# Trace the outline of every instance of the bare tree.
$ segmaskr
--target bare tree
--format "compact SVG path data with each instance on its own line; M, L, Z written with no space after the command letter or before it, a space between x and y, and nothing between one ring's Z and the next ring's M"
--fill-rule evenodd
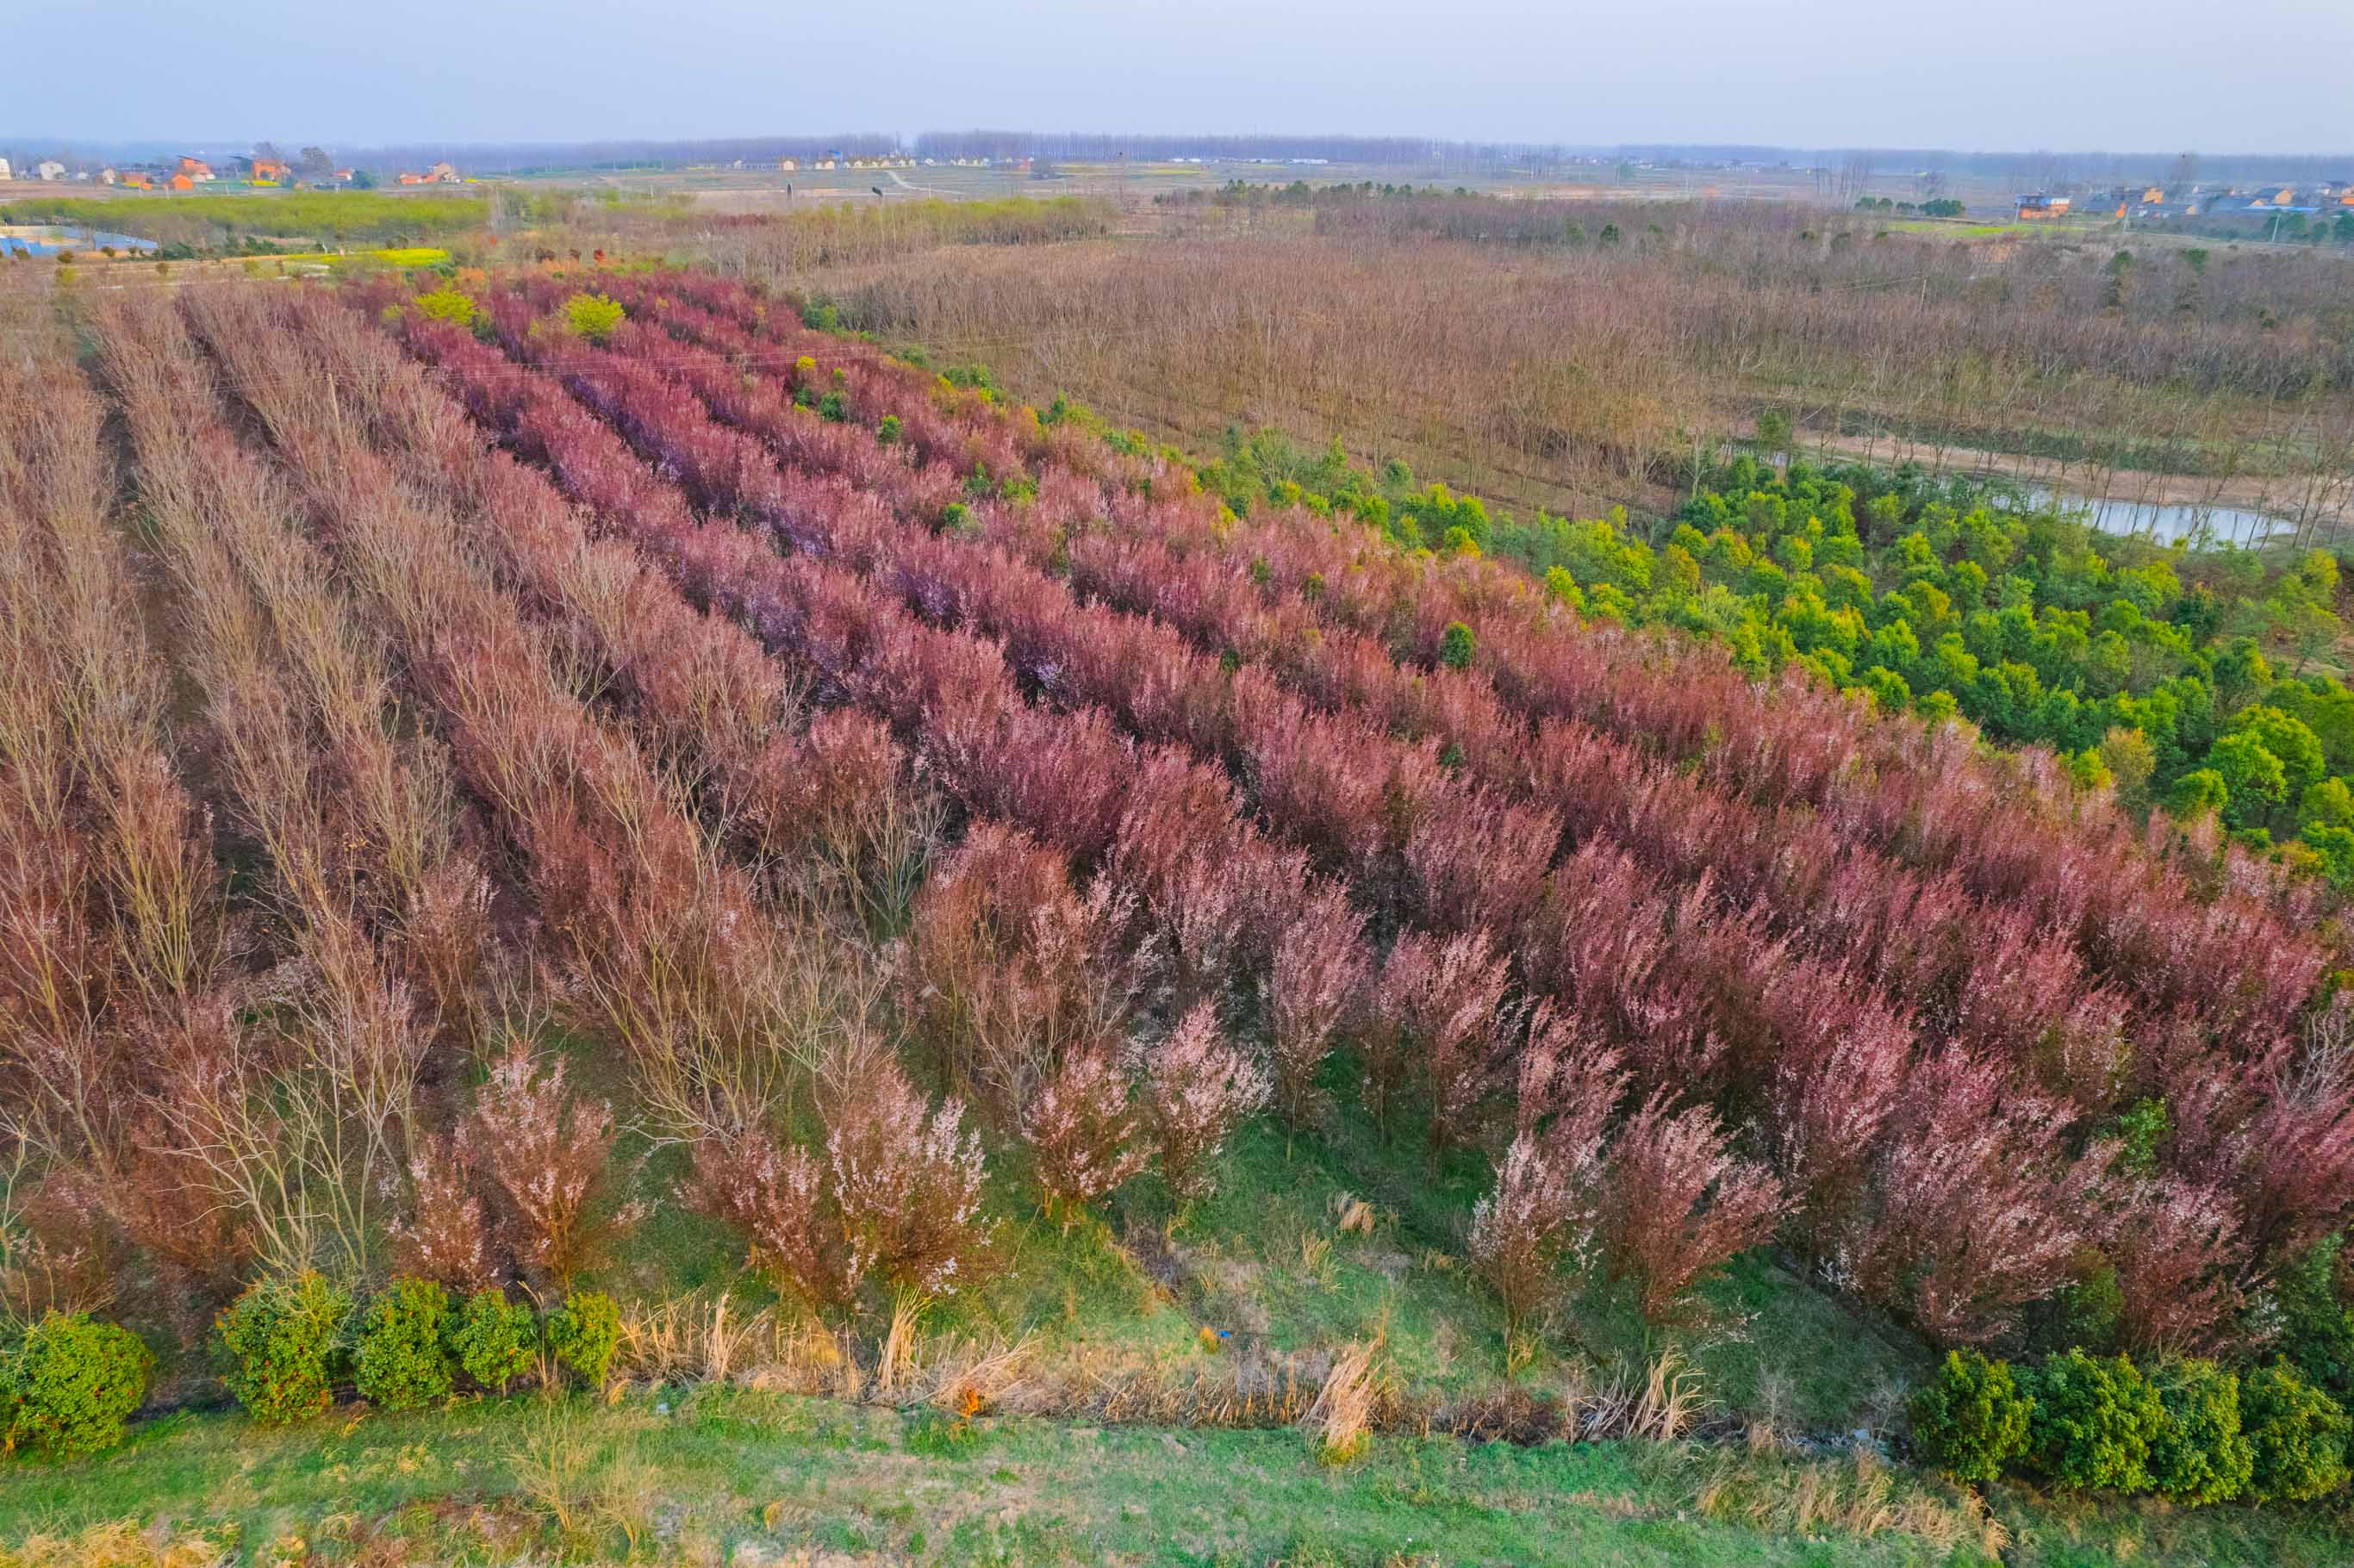
M1874 161L1869 151L1856 150L1845 154L1839 167L1836 189L1838 199L1842 206L1849 205L1868 193L1874 170Z

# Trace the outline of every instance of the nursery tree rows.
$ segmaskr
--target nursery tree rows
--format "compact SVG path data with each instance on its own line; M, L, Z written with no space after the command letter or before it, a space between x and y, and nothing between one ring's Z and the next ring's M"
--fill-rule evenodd
M1061 403L1044 415L804 323L787 304L710 274L553 269L440 286L193 290L93 306L90 363L8 373L0 456L0 762L5 1099L16 1157L3 1286L13 1313L108 1316L140 1294L173 1303L185 1341L265 1342L258 1325L358 1309L386 1346L451 1303L488 1346L525 1293L566 1299L659 1199L708 1216L779 1292L836 1323L955 1293L992 1266L1006 1202L1076 1216L1135 1180L1207 1193L1236 1129L1263 1116L1310 1139L1351 1124L1490 1189L1457 1244L1513 1336L1544 1333L1572 1281L1613 1280L1657 1323L1736 1253L1778 1245L1823 1284L1938 1344L2009 1349L2061 1320L2094 1351L2268 1353L2276 1302L2342 1229L2354 1180L2354 1088L2315 889L2210 836L2143 832L2108 788L2044 751L1991 752L1941 717L1857 704L1796 668L1765 680L1705 642L1622 629L1475 551L1416 552L1325 507L1225 508L1190 469ZM655 1190L632 1150L676 1145L684 1175ZM577 1339L597 1315L582 1298L548 1319Z

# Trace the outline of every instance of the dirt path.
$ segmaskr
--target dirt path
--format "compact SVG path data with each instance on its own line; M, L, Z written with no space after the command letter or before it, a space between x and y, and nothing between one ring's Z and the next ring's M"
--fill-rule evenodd
M931 195L954 199L958 193L938 187L916 185L904 178L896 170L885 170L892 182L897 186L911 192Z

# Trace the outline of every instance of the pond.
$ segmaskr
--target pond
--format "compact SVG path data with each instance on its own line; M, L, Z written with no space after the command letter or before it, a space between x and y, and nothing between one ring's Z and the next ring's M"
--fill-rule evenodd
M2110 498L2096 498L2031 485L2024 493L2031 502L2077 514L2103 532L2123 536L2138 535L2164 545L2202 536L2211 543L2253 546L2275 531L2291 527L2285 520L2262 512L2201 503L2158 503Z
M84 228L21 225L0 227L0 252L11 251L35 256L54 254L62 251L94 252L110 246L119 251L150 251L159 248L154 240Z

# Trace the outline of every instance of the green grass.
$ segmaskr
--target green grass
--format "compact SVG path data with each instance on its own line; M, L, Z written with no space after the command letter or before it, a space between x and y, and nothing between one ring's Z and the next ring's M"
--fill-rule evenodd
M1820 1544L1695 1516L1689 1471L1670 1456L1618 1445L1527 1449L1435 1439L1387 1441L1349 1467L1322 1465L1297 1432L1201 1432L1066 1426L1016 1420L963 1423L737 1389L709 1388L684 1395L638 1392L611 1407L590 1400L462 1403L443 1413L334 1420L291 1432L258 1433L235 1415L187 1416L150 1427L117 1455L73 1467L14 1466L0 1478L0 1539L131 1518L231 1534L249 1562L292 1556L299 1540L312 1561L482 1561L550 1551L578 1560L719 1562L803 1549L951 1563L1371 1562L1708 1563L1829 1562ZM1977 1560L1895 1534L1843 1542L1836 1561L1893 1564Z
M1897 232L1925 234L1955 238L1985 238L2049 232L2052 227L2048 222L2010 221L1963 222L1935 219L1899 218L1884 226Z
M292 1431L260 1432L234 1414L186 1414L147 1425L113 1455L72 1464L16 1463L0 1471L0 1543L116 1521L208 1532L249 1563L397 1563L548 1561L711 1563L792 1561L794 1553L929 1563L1373 1563L1928 1565L1992 1563L1975 1510L1951 1489L1837 1459L1773 1459L1638 1444L1515 1446L1385 1436L1352 1465L1323 1464L1299 1431L1204 1431L948 1417L716 1386L633 1390L612 1401L524 1395L396 1416L345 1412ZM2315 1511L2069 1506L2007 1490L1993 1498L2013 1565L2342 1563L2353 1543L2338 1517ZM1806 1497L1829 1499L1800 1519Z
M36 197L0 206L0 222L77 224L168 241L207 242L222 235L231 239L301 236L387 245L413 244L480 228L488 217L487 197L342 191L335 192L232 195L188 194L111 198Z

